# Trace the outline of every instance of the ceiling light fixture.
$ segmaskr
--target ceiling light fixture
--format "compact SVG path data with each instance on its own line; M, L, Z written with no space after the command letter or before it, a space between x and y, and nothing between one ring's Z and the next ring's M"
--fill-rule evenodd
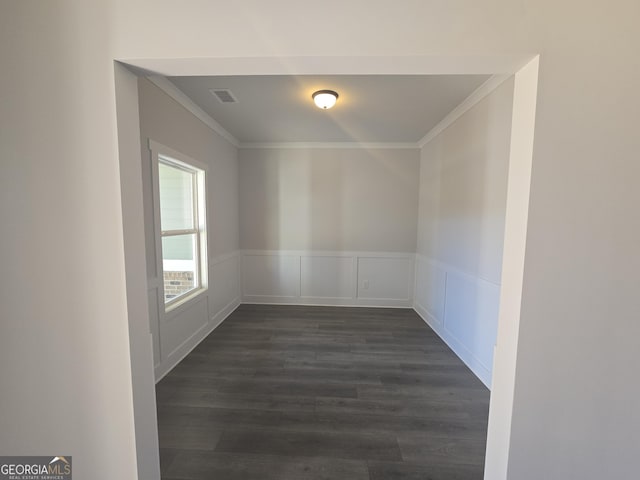
M337 92L330 90L320 90L313 93L312 97L316 106L322 109L328 109L334 106L339 96Z

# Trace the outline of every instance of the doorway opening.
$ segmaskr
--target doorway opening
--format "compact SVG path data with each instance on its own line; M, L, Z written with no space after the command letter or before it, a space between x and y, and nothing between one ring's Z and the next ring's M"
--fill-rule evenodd
M497 333L497 346L493 355L492 395L485 471L487 478L498 478L500 472L506 472L518 329L519 311L526 230L537 81L537 58L524 57L516 59L483 59L483 68L460 59L437 60L426 58L374 58L344 60L328 58L311 62L304 58L268 60L269 66L251 59L210 59L194 60L186 71L183 63L172 60L156 60L128 62L129 66L166 76L185 75L191 71L216 76L227 74L256 75L273 74L318 75L381 75L487 74L513 75L513 104L510 121L509 159L505 217L504 254L501 268L500 311ZM152 327L149 323L150 312L148 291L144 227L144 198L141 190L142 180L139 170L141 144L137 78L126 66L116 64L116 86L121 169L124 218L128 303L130 315L130 334L132 369L136 381L134 385L134 413L136 421L136 440L138 451L138 467L141 478L148 478L143 473L157 470L157 432L155 418ZM279 257L276 263L291 261Z

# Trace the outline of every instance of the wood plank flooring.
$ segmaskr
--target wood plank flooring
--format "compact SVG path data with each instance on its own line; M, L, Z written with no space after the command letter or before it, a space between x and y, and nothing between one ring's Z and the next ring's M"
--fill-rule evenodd
M242 305L156 386L162 479L167 480L396 480L482 480L489 399L489 392L412 309L395 309Z

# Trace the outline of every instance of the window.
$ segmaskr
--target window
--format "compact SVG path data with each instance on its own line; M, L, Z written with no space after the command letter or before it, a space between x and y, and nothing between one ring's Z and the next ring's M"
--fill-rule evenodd
M156 205L159 210L161 266L164 295L164 303L167 308L206 288L206 255L205 172L182 159L173 158L178 155L168 155L162 152L162 147L154 155L157 160L158 200Z

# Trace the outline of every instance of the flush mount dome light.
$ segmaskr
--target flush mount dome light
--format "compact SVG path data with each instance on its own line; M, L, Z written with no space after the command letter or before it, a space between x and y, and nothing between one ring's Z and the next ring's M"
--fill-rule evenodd
M313 93L312 97L316 106L322 109L328 109L334 106L338 98L338 93L334 91L330 90L320 90Z

